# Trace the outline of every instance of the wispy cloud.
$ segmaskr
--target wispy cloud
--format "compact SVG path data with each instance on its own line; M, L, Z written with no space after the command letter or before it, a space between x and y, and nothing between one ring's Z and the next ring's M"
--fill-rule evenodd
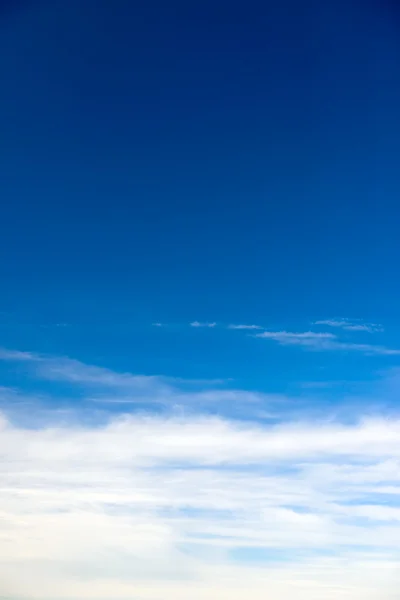
M276 341L281 342L286 342L287 339L290 343L297 341L302 344L305 339L306 343L309 339L312 343L316 340L321 340L334 339L336 336L332 333L317 333L314 331L303 331L299 332L289 331L265 331L262 333L258 333L256 337L269 338Z
M199 328L203 327L208 328L212 328L216 327L216 322L204 322L194 321L190 323L191 328L192 327Z
M329 319L325 320L321 320L314 322L314 325L326 326L336 328L340 328L349 331L355 331L372 333L377 332L382 332L383 330L381 325L371 323L353 322L349 320L345 319Z
M252 405L263 403L263 409L274 410L282 401L281 396L248 391L231 387L233 379L194 379L178 377L154 375L141 375L114 371L106 368L88 364L66 357L56 357L24 352L2 349L0 353L0 360L20 362L26 365L27 372L36 378L52 382L61 382L70 384L71 388L81 388L85 394L85 400L103 405L132 405L139 404L148 408L155 405L165 410L177 409L196 413L202 410L212 409L222 413L246 412L249 417L255 409Z
M323 341L335 339L336 335L329 333L321 333L308 331L306 332L273 331L272 331L266 331L262 333L256 334L256 337L271 339L277 341L282 344L314 345L320 344Z
M261 326L257 325L234 324L233 324L229 325L228 324L228 329L241 330L258 330L263 329Z
M369 355L388 355L386 356L395 355L400 355L400 350L386 347L385 346L369 344L363 344L347 342L335 341L337 342L331 342L330 347L328 343L325 349L328 350L339 350L360 352Z
M400 355L400 350L378 345L356 343L340 341L334 334L326 332L321 333L308 331L309 332L267 331L262 333L256 334L256 337L270 339L275 341L282 345L296 345L306 347L310 349L322 351L331 351L336 350L360 352L369 355Z
M115 393L122 394L128 394L142 398L148 395L155 397L162 396L166 397L171 393L171 388L166 379L158 376L144 375L138 375L130 373L117 372L106 368L93 365L89 365L67 357L57 357L42 355L30 352L21 352L5 349L0 349L0 360L25 363L29 372L33 373L36 377L50 381L59 381L94 389L111 390Z
M37 354L23 351L12 350L4 348L0 348L0 360L20 361L24 362L37 361L39 357Z

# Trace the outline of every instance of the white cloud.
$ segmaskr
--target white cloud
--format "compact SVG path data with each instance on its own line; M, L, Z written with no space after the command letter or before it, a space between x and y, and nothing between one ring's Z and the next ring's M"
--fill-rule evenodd
M340 328L349 331L354 331L367 332L371 333L384 331L381 325L371 323L353 322L346 319L328 319L326 320L320 320L315 322L314 324L317 325L327 326L336 328Z
M276 426L245 425L221 419L169 419L128 416L111 420L102 426L48 424L34 430L21 429L3 419L0 441L2 481L0 491L0 559L2 566L0 591L10 599L112 599L142 597L151 600L185 598L240 598L249 593L257 599L288 600L294 598L394 598L398 568L399 511L381 493L388 485L400 492L400 422L371 420L354 425L310 423L289 423ZM273 558L283 553L284 559L276 562ZM248 558L256 553L259 561ZM241 551L240 561L234 554Z
M213 328L216 326L216 322L204 322L194 321L189 324L191 325L189 326L198 328L200 327Z
M400 355L400 350L378 345L368 344L363 344L347 342L339 342L332 342L321 349L331 350L335 350L354 351L363 353L367 355Z
M400 350L378 345L347 342L340 341L335 334L327 332L310 332L266 331L255 335L256 337L270 339L277 341L280 345L296 345L306 347L314 350L325 351L331 351L335 350L360 352L369 355L400 355Z
M257 330L264 329L260 326L256 325L248 325L240 324L234 325L236 324L232 324L228 326L228 329L243 330Z
M336 336L330 333L319 333L309 331L307 332L299 332L277 331L266 331L257 335L257 337L273 339L278 341L282 343L301 343L311 341L311 342L329 339L334 339Z
M400 419L360 418L348 425L337 420L294 419L289 416L274 425L199 414L199 407L244 405L247 418L251 407L260 408L286 401L278 396L236 389L204 389L199 381L200 389L188 389L188 381L119 373L70 359L4 350L0 354L2 360L19 361L38 378L67 382L90 394L100 392L98 399L121 403L144 399L169 403L169 412L152 416L135 414L110 415L98 422L96 410L77 408L70 413L53 411L40 412L30 405L26 428L8 416L14 412L0 414L0 595L10 600L112 600L140 598L151 600L205 600L211 598L238 600L249 594L257 600L327 599L374 600L395 598L398 590L400 518ZM279 343L293 336L316 343L339 343L333 334L268 332ZM12 402L18 392L3 388L0 395ZM173 411L175 405L185 406L185 412Z

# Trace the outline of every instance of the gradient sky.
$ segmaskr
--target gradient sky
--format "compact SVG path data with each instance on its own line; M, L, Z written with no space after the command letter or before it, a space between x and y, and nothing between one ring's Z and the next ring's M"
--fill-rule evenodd
M10 0L0 3L0 417L0 600L187 600L259 598L273 600L337 598L351 600L395 598L399 585L400 485L400 331L399 308L400 9L391 1L171 2Z

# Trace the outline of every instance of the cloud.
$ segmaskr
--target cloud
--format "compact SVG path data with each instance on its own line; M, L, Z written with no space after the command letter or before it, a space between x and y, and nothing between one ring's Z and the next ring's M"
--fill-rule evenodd
M215 322L209 322L211 323L205 322L194 321L189 324L191 325L189 326L198 328L200 327L213 328L217 325L216 324Z
M232 324L228 326L228 329L243 330L257 330L264 329L260 326L256 325L246 325L242 324L234 325L236 324Z
M103 386L118 387L144 387L149 383L160 382L161 378L157 376L134 375L130 373L124 373L113 371L107 368L93 365L89 365L77 360L66 357L55 357L29 352L22 352L2 348L0 351L0 360L27 363L29 368L33 368L36 374L46 379L50 379L68 381L78 384L91 384Z
M1 580L0 591L10 599L125 599L137 597L153 600L224 598L240 599L249 592L257 600L267 597L273 600L359 598L395 598L398 582L400 521L396 497L400 490L400 421L362 420L352 426L314 422L289 422L274 426L245 425L225 419L138 417L128 415L110 418L104 425L44 423L33 431L16 426L2 417L0 443L2 535L0 539Z
M56 383L60 382L68 384L73 389L78 388L84 392L84 401L92 403L97 403L103 406L112 405L132 405L139 404L147 408L158 406L158 410L171 410L197 412L204 410L211 410L229 414L245 412L249 418L255 410L260 411L260 405L271 414L272 407L275 411L285 398L275 394L267 394L249 391L225 386L232 385L232 379L190 379L179 377L156 376L117 372L106 368L88 364L66 357L56 357L3 349L0 352L0 360L20 362L26 366L27 374L36 378ZM11 397L8 390L6 398ZM0 386L0 403L2 395ZM15 391L12 398L16 398Z
M333 350L354 351L363 353L367 355L400 355L400 350L378 345L366 344L362 344L346 342L333 342L329 345L322 349Z
M334 339L336 336L330 333L318 333L309 331L307 332L299 332L277 331L266 331L255 336L257 337L273 339L282 343L304 343L308 344L308 342L313 343L317 341L329 339Z
M368 323L356 322L352 322L346 319L330 319L326 320L321 320L314 322L314 325L319 325L332 327L337 328L341 328L348 331L356 331L373 333L376 332L382 332L383 330L382 326L376 324Z
M281 345L296 345L306 347L313 350L324 351L347 351L360 352L369 355L400 355L400 350L388 348L384 346L339 341L334 334L325 332L321 333L308 331L309 332L266 331L255 335L256 337L275 340Z
M212 382L119 373L64 357L52 357L2 349L0 356L3 360L18 361L39 380L66 382L88 395L84 397L121 405L98 419L98 404L74 404L69 412L53 409L36 410L32 397L24 427L7 408L7 401L13 402L17 391L1 389L5 402L0 418L0 594L11 600L115 600L137 598L175 600L217 598L239 600L249 593L257 600L328 599L394 599L398 590L400 518L400 418L355 416L350 420L312 418L308 411L295 418L288 409L277 419L258 421L248 419L251 412L286 403L286 398L247 390L204 388ZM333 334L267 332L278 342L295 337L317 343L339 343ZM142 414L128 404L139 401L164 402L168 410ZM208 409L213 406L230 408L217 414ZM243 419L239 412L232 415L233 406L244 407Z
M0 348L0 360L20 361L23 362L37 361L39 358L39 356L33 353L28 352L18 351L2 348Z

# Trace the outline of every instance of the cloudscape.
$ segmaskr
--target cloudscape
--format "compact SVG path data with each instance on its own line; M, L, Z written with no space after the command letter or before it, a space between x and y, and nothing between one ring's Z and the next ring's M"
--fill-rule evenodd
M2 476L1 510L3 526L0 542L3 596L11 598L116 598L141 597L202 598L207 596L240 598L249 591L257 598L321 598L366 598L395 597L398 571L400 426L393 395L398 393L399 370L395 365L378 375L367 393L359 383L362 405L354 392L354 405L328 381L324 393L309 386L306 394L293 390L289 393L247 390L230 381L198 380L121 372L64 357L3 348L0 353L1 366L17 372L23 388L2 387L0 396L2 412L0 445ZM247 330L234 332L227 326L223 335L247 336ZM334 346L330 352L349 352L348 347ZM193 331L192 345L202 332ZM309 347L301 345L297 352L309 352Z
M400 597L400 286L399 269L400 11L395 2L347 0L169 2L130 0L9 0L0 2L0 198L0 600L274 600L394 600Z

